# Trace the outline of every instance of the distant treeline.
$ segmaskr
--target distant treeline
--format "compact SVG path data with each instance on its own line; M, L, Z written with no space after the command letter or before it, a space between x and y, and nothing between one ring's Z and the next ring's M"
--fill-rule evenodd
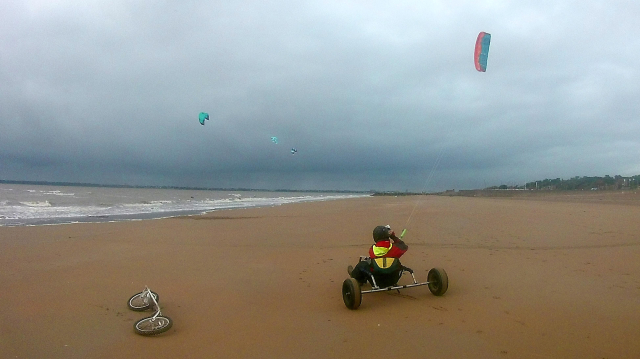
M596 176L592 177L585 176L581 177L577 176L569 179L563 179L559 178L553 179L547 179L529 182L522 186L514 186L503 185L486 188L489 189L515 189L538 190L609 190L632 189L637 189L640 181L640 175L625 177L618 175L612 176L607 175L603 177Z

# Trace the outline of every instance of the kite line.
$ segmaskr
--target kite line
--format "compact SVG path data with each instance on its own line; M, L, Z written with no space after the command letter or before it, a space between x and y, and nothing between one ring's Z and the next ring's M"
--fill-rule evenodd
M443 153L445 148L441 148L435 161L424 183L422 190L420 192L422 196L424 192L435 171L436 171L442 159ZM399 238L403 238L406 233L408 225L409 224L418 205L420 201L419 197L415 202L415 203L411 212L405 224L402 232Z
M476 42L474 52L474 62L476 70L480 72L486 72L487 65L487 61L491 38L491 34L484 32L479 32ZM434 164L429 173L420 194L425 192L426 187L440 163L443 155L444 148L441 148ZM420 199L418 199L415 204L408 218L400 237L401 239L405 234L407 229L406 229L411 220L414 213L419 203Z

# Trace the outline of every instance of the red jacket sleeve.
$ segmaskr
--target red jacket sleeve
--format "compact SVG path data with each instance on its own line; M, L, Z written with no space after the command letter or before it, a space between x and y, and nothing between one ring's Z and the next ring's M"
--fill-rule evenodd
M407 251L408 247L405 249L401 249L400 246L396 245L393 245L391 249L382 257L395 258L399 258Z

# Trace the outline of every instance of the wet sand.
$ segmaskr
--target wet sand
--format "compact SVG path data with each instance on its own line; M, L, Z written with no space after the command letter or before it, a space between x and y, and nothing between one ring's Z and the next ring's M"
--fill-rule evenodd
M352 358L370 356L379 349L385 356L411 358L640 358L640 195L629 193L620 195L548 196L497 198L428 196L376 197L287 205L278 207L220 211L201 216L131 222L0 228L0 358ZM348 266L372 244L371 231L378 224L390 224L399 233L409 219L406 241L410 248L402 260L423 282L430 267L443 267L449 275L449 291L442 297L433 296L426 286L385 293L364 294L360 309L348 310L342 302L341 287ZM174 326L167 332L152 338L134 334L132 324L151 313L129 311L126 300L147 286L159 294L163 314L173 318Z

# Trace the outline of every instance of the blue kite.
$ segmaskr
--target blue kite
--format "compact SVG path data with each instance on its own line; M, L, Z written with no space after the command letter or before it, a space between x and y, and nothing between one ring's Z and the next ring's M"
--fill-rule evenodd
M205 120L209 120L209 114L204 112L201 112L199 115L199 122L203 125L205 124Z

